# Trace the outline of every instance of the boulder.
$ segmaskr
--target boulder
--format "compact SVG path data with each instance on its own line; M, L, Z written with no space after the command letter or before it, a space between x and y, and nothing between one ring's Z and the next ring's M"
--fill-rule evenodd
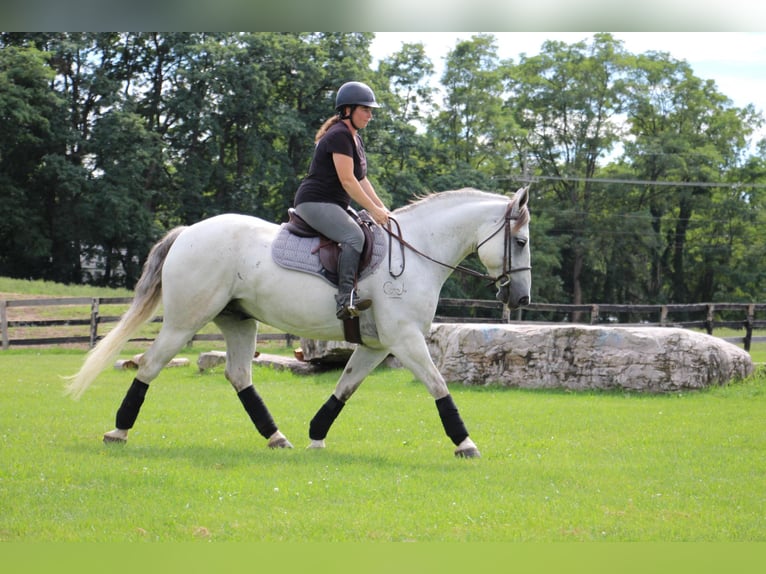
M295 374L306 375L321 373L331 367L326 364L317 364L306 362L294 357L287 357L278 355L264 354L260 354L254 361L254 365L268 366L276 370L289 370ZM343 366L335 364L335 367Z
M114 368L118 370L136 370L139 368L143 353L132 356L131 359L117 360L114 365ZM189 359L176 357L172 359L165 367L168 368L188 366L190 363Z
M301 358L303 361L322 364L332 364L336 366L341 366L345 365L356 346L356 344L343 341L323 341L312 339L300 338Z
M300 338L301 347L296 352L296 356L299 360L308 362L316 366L320 366L330 368L340 368L344 366L357 346L357 344L344 341L328 341ZM401 363L390 355L381 364L390 368L401 368Z
M433 324L428 341L433 360L447 381L473 385L499 384L508 387L542 389L595 390L620 390L659 393L703 388L750 375L755 367L749 353L732 344L712 336L680 328L663 327L509 324L450 324Z
M326 369L325 365L308 363L293 357L288 357L269 354L257 353L252 361L253 365L266 366L279 370L289 370L297 374L313 374L322 372ZM197 365L201 372L220 366L225 366L226 360L226 352L222 351L209 351L198 354Z
M219 365L224 365L226 361L226 353L223 351L210 351L201 353L198 357L197 364L200 372L213 368Z

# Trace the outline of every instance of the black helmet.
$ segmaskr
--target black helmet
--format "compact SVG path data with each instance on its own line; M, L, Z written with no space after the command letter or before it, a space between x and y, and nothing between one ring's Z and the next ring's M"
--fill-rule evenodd
M335 103L335 109L339 111L342 107L350 105L359 105L374 108L379 108L380 106L376 101L375 96L371 88L364 83L352 81L343 84L338 90Z

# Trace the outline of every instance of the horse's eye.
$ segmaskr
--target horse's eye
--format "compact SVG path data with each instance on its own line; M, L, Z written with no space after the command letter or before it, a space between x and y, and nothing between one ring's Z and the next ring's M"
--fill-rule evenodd
M519 247L523 247L527 244L528 240L527 238L521 237L516 237L515 240L516 242Z

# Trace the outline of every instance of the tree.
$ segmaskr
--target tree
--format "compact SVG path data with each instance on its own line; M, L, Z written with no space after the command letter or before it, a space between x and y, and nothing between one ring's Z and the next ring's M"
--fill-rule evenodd
M370 83L383 106L363 134L369 160L369 176L390 206L396 207L423 193L467 186L510 193L532 177L533 298L538 301L612 301L651 302L763 298L763 239L766 142L757 148L749 141L764 119L751 106L735 109L714 84L696 77L687 64L658 53L631 55L607 33L572 44L545 42L539 55L506 61L498 59L494 36L482 33L454 45L438 86L422 43L407 44L372 71L369 49L372 33L0 33L0 274L82 282L81 260L93 255L104 258L98 281L131 286L150 245L167 229L226 211L251 213L272 221L281 221L310 162L316 130L333 112L335 91L346 80ZM493 293L470 278L456 276L444 289L452 296L493 297Z
M435 151L439 157L439 169L434 175L434 179L446 177L450 182L449 187L478 184L487 189L486 178L495 175L499 164L501 171L507 164L507 150L505 144L508 131L508 116L503 113L503 84L501 70L494 36L487 34L479 34L466 41L460 41L446 58L445 70L441 79L446 93L441 111L435 114L428 123L428 131L438 143ZM436 190L442 186L435 184Z
M726 181L725 174L738 166L748 143L747 138L759 120L752 107L741 110L732 107L730 100L720 93L713 82L696 78L687 62L675 60L665 53L650 52L638 57L632 73L628 111L631 137L625 144L625 156L637 178L652 181L677 182L676 186L648 186L642 197L652 216L652 227L657 238L651 264L650 300L667 299L678 302L714 299L716 279L729 254L716 237L726 243L732 236L719 225L723 221L731 221L734 211L743 222L748 220L748 203L726 197L727 187L716 188L714 183ZM690 249L689 242L693 236L695 248Z
M277 34L278 44L270 48L275 65L270 70L272 84L275 88L270 122L274 135L270 154L266 150L261 154L265 159L264 167L273 166L267 195L274 219L284 218L300 182L307 173L314 147L314 135L325 119L334 113L335 94L340 85L349 80L363 81L374 85L369 48L373 35L369 33L313 33L309 34ZM374 130L367 129L363 135L368 150L375 148ZM372 160L370 168L370 178L374 179L378 165Z
M65 114L61 100L48 88L53 76L44 53L33 47L8 46L0 51L0 118L3 128L0 132L0 242L3 246L0 256L0 274L16 277L42 277L59 280L68 275L59 276L57 272L60 262L54 259L54 252L68 248L67 238L57 234L52 221L58 211L69 211L68 194L77 195L76 175L66 170L61 161L66 139L66 127L62 121ZM53 180L61 183L60 189L66 188L70 192L52 195L49 186Z
M157 158L161 153L160 137L147 129L143 117L127 111L115 110L105 114L95 124L89 144L94 163L91 184L92 192L83 208L88 213L91 223L88 228L91 234L85 242L84 252L103 261L103 276L99 281L108 286L124 285L130 288L134 286L140 275L143 258L153 243L152 239L162 232L155 227L151 206L155 192L148 183Z
M519 64L508 67L508 86L510 93L506 103L522 132L515 147L526 151L535 170L553 179L546 187L552 195L547 194L540 207L550 210L556 221L553 231L565 241L564 260L565 282L575 304L583 302L583 276L589 263L589 254L594 252L594 233L600 230L590 222L593 195L601 192L591 183L601 160L610 153L620 137L622 129L618 119L623 110L624 82L628 60L621 43L608 34L597 34L590 45L583 41L569 45L559 42L545 42L539 55L529 57L522 54Z
M433 65L426 55L423 44L403 44L399 52L381 62L378 68L379 82L387 88L378 91L378 98L383 106L376 115L374 124L369 128L375 136L375 144L371 148L378 166L377 170L382 189L391 197L393 207L404 205L412 198L422 194L426 189L426 175L429 171L431 141L424 133L426 120L433 105L434 88L430 81L433 71Z

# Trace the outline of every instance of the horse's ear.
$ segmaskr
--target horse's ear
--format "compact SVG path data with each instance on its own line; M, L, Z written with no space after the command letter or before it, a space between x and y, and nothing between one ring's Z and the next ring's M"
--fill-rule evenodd
M515 209L520 209L527 205L529 198L529 186L525 186L517 190L514 195L513 200Z

